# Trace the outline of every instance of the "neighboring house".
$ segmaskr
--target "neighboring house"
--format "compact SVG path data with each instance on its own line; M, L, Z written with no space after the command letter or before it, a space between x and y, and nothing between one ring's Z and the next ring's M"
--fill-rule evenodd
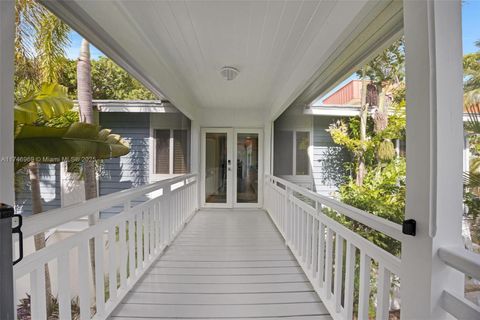
M336 187L344 176L349 175L344 164L351 161L351 155L341 147L334 143L329 133L326 131L330 125L341 118L359 116L362 80L351 80L318 103L307 107L301 106L291 107L275 121L274 128L277 139L274 143L274 174L285 179L326 196L331 196L337 189ZM470 155L467 139L465 135L464 144L464 170L468 170ZM405 155L405 141L395 141L396 149L398 154ZM464 114L464 121L468 121L468 115Z
M130 143L131 150L128 155L103 161L99 171L98 186L99 195L104 195L146 184L190 172L190 120L169 103L164 101L120 101L98 100L93 103L99 114L100 127L112 129L112 133L119 134ZM84 200L83 182L79 181L77 174L68 172L67 164L40 164L40 182L44 211L75 203ZM31 215L31 195L27 172L17 174L18 186L16 194L17 211L25 215ZM112 208L101 214L106 215L119 212L121 208Z

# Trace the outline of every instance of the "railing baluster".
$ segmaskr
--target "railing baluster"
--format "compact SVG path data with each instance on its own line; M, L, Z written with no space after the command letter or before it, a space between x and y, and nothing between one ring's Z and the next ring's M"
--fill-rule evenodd
M150 251L149 260L151 261L153 258L155 250L154 245L154 230L155 225L154 220L154 210L153 206L150 206L148 209L149 221L149 245Z
M95 292L97 315L103 315L105 311L105 290L104 267L104 253L105 249L103 229L100 234L95 237Z
M58 295L59 315L59 319L71 320L71 312L70 289L70 281L69 277L70 267L69 252L67 251L61 254L60 254L57 260L58 276Z
M377 320L388 319L389 313L389 309L390 305L389 305L391 278L391 273L383 264L379 263L378 271L377 292L377 301L376 318Z
M30 273L31 300L31 317L36 320L38 319L43 320L47 318L46 309L46 303L45 274L45 266L42 264Z
M313 217L307 212L305 212L306 218L307 219L306 224L306 235L305 233L306 239L306 244L305 261L307 265L307 269L311 269L311 252L312 244L311 240L312 236L312 227Z
M116 226L112 225L108 230L108 236L109 246L108 250L109 254L109 300L115 301L117 298L117 276L116 241Z
M356 247L352 244L347 241L346 253L345 272L345 283L344 306L344 311L345 319L350 320L353 318L353 308L354 304L353 300L354 296L354 285L355 273Z
M80 317L81 320L86 320L90 319L91 315L91 311L90 307L91 303L89 270L91 269L90 265L89 248L88 246L90 239L88 239L80 243L78 247L78 261L79 283L79 295Z
M319 242L318 247L319 245L318 264L318 276L319 286L322 287L324 286L325 264L325 226L324 224L320 222L318 241Z
M137 271L140 272L143 270L143 212L141 209L137 214L136 216L137 226L136 238L137 242L136 253L137 251Z
M327 227L326 244L326 248L325 271L325 286L324 288L327 298L331 298L332 288L332 275L333 245L333 233L331 229Z
M129 276L130 284L133 279L134 279L136 275L135 260L135 217L133 214L130 214L128 220L128 248L129 270Z
M125 253L127 252L126 231L126 221L122 221L119 225L119 231L120 253L119 257L120 263L120 287L123 289L127 288L126 287L127 271L127 256Z
M359 298L358 319L361 320L368 320L369 306L370 284L370 279L371 259L365 252L361 251L360 254L360 271L359 282L360 280L359 287Z
M311 252L312 260L312 267L311 274L313 278L316 278L318 270L318 248L319 250L318 241L318 233L319 223L318 219L315 217L313 218L312 229L312 254Z
M341 309L342 293L343 267L343 239L337 232L335 239L335 273L334 286L335 304L335 308L338 313Z

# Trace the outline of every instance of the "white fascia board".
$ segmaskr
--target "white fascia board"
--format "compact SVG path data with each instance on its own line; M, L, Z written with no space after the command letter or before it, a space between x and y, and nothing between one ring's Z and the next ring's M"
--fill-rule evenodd
M323 116L329 116L348 117L359 116L359 106L351 105L334 106L328 105L319 105L317 106L312 106L304 109L304 115ZM470 118L468 113L463 113L463 122L468 122ZM372 113L371 111L368 113Z
M350 117L359 115L359 106L355 106L317 106L309 107L304 109L304 115L325 116L331 116Z

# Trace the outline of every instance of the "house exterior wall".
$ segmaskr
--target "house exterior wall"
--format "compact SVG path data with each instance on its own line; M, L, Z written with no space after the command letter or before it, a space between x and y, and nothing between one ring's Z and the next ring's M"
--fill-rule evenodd
M362 80L352 80L336 91L328 97L323 100L323 104L332 105L355 105L360 104L361 96Z
M313 188L316 192L326 196L331 196L332 193L337 190L336 185L346 173L344 166L345 163L350 161L348 153L343 149L334 143L330 135L326 130L328 129L329 125L336 121L337 117L327 116L315 116L313 120L313 146L312 172L314 187Z
M274 174L291 182L319 193L326 196L331 196L341 179L346 173L344 169L344 163L349 161L349 156L344 150L334 143L330 135L327 131L329 125L336 121L340 117L332 116L314 116L310 114L306 114L304 108L298 106L287 109L274 123ZM295 159L291 159L285 155L295 153L295 142L286 141L285 139L295 138L298 132L310 132L310 138L308 152L310 163L310 171L308 175L295 175L295 163ZM284 173L290 171L289 175Z
M149 148L150 126L150 113L118 112L110 112L106 113L100 112L100 125L104 128L112 129L113 133L121 135L126 140L130 143L131 150L129 154L123 157L110 159L103 161L102 169L99 179L99 194L100 196L140 186L149 183ZM120 212L123 207L115 207L102 212L102 219L106 215L114 214ZM142 198L136 200L143 203Z
M41 195L43 207L43 211L46 211L61 207L61 199L60 168L58 164L40 164L39 167L40 185ZM15 202L16 212L25 216L28 216L32 214L30 183L27 170L20 170L16 175L16 183Z

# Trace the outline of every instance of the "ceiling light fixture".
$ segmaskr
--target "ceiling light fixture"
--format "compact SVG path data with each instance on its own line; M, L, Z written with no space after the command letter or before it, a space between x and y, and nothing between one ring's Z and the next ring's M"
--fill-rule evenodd
M229 66L225 66L221 68L220 73L225 80L230 81L236 78L239 73L239 70L233 67Z

